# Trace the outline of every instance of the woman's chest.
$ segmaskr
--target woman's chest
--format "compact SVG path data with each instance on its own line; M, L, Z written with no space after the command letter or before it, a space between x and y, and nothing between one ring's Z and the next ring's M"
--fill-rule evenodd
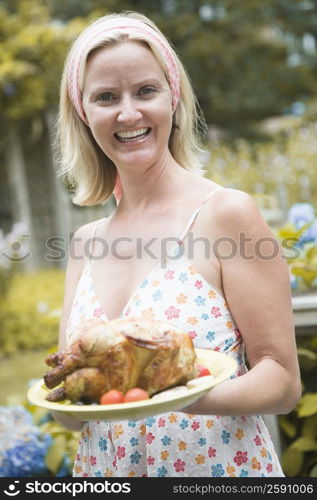
M100 260L92 259L90 263L91 277L94 291L103 310L108 319L114 319L120 316L128 306L130 301L134 304L146 303L153 301L157 303L159 297L164 297L164 301L171 301L176 292L178 297L186 289L187 296L194 295L199 291L199 287L204 283L204 293L207 293L207 288L223 295L221 280L221 271L219 262L214 255L207 255L202 247L194 252L174 242L174 251L176 247L181 251L176 256L171 246L162 240L159 247L149 243L138 247L138 241L135 247L130 248L131 253L126 252L122 254L112 255ZM188 301L186 307L190 306Z

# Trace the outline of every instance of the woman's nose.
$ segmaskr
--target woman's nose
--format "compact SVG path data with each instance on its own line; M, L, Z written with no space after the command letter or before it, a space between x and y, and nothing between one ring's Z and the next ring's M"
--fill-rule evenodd
M118 122L123 123L133 123L138 120L142 117L142 114L138 108L137 103L130 97L125 97L121 99L120 108L120 110L117 118Z

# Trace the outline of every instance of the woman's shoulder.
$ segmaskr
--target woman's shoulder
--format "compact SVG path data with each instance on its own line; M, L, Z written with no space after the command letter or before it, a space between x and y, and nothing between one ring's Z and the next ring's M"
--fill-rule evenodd
M73 238L77 238L82 240L84 243L88 239L92 237L94 233L96 228L101 224L106 221L106 217L103 217L84 224L78 227L75 231L73 235Z
M250 234L255 233L259 234L261 233L272 234L270 229L262 214L256 201L250 194L240 189L226 187L223 189L219 189L212 198L212 204L209 205L209 212L207 217L211 217L216 227L218 227L220 232L233 236L238 236L242 230Z
M73 234L70 243L70 257L74 256L75 260L81 261L81 268L82 268L87 259L90 249L90 245L94 237L98 225L105 221L106 219L105 217L84 224L78 227ZM78 256L82 256L79 260Z

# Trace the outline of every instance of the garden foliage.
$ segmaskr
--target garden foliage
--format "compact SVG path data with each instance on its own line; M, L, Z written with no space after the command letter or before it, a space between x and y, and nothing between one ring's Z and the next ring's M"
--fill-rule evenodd
M64 272L60 270L41 270L30 274L16 273L9 277L9 284L7 290L1 296L0 322L1 326L0 349L1 354L9 354L19 350L38 350L51 347L57 343L61 309L63 300Z

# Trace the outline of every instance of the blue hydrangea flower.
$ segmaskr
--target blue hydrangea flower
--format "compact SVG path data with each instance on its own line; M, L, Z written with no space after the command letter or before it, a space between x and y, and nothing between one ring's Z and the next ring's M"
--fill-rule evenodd
M30 477L44 475L50 475L45 463L45 458L49 448L53 442L52 437L48 434L42 433L38 426L33 425L31 413L21 406L16 407L0 407L0 440L1 444L0 457L0 477Z
M34 433L25 433L23 440L20 438L12 442L11 447L4 451L1 462L1 477L29 477L42 475L48 472L45 462L45 457L49 448L52 443L52 439L49 435L38 432Z
M136 425L136 420L128 420L128 426L134 428Z
M158 477L165 477L167 473L167 470L165 466L161 466L163 467L158 468L157 473Z
M230 439L230 433L224 430L223 429L221 436L223 443L224 444L228 444Z
M221 464L219 464L211 466L212 477L220 477L224 475L225 473L225 472Z
M148 283L148 279L146 279L141 283L140 288L142 288L146 287L146 286Z
M133 447L134 446L138 445L139 441L137 438L133 437L130 439L130 443Z
M201 316L202 319L207 320L208 320L209 316L207 313L203 313Z
M301 229L304 225L313 221L315 217L315 213L314 208L311 204L307 203L296 203L289 209L287 219L288 217L289 222L293 223L297 229Z
M165 435L165 437L164 435L162 439L161 437L161 441L164 446L166 446L170 445L171 441L171 438Z
M142 455L136 450L133 454L130 455L131 464L138 464Z
M95 472L94 475L96 477L102 477L102 474L100 470L99 470Z
M189 424L188 425L188 420L186 419L182 419L182 421L180 423L180 427L183 429L187 428Z
M198 442L199 445L202 446L206 445L206 438L201 437Z

